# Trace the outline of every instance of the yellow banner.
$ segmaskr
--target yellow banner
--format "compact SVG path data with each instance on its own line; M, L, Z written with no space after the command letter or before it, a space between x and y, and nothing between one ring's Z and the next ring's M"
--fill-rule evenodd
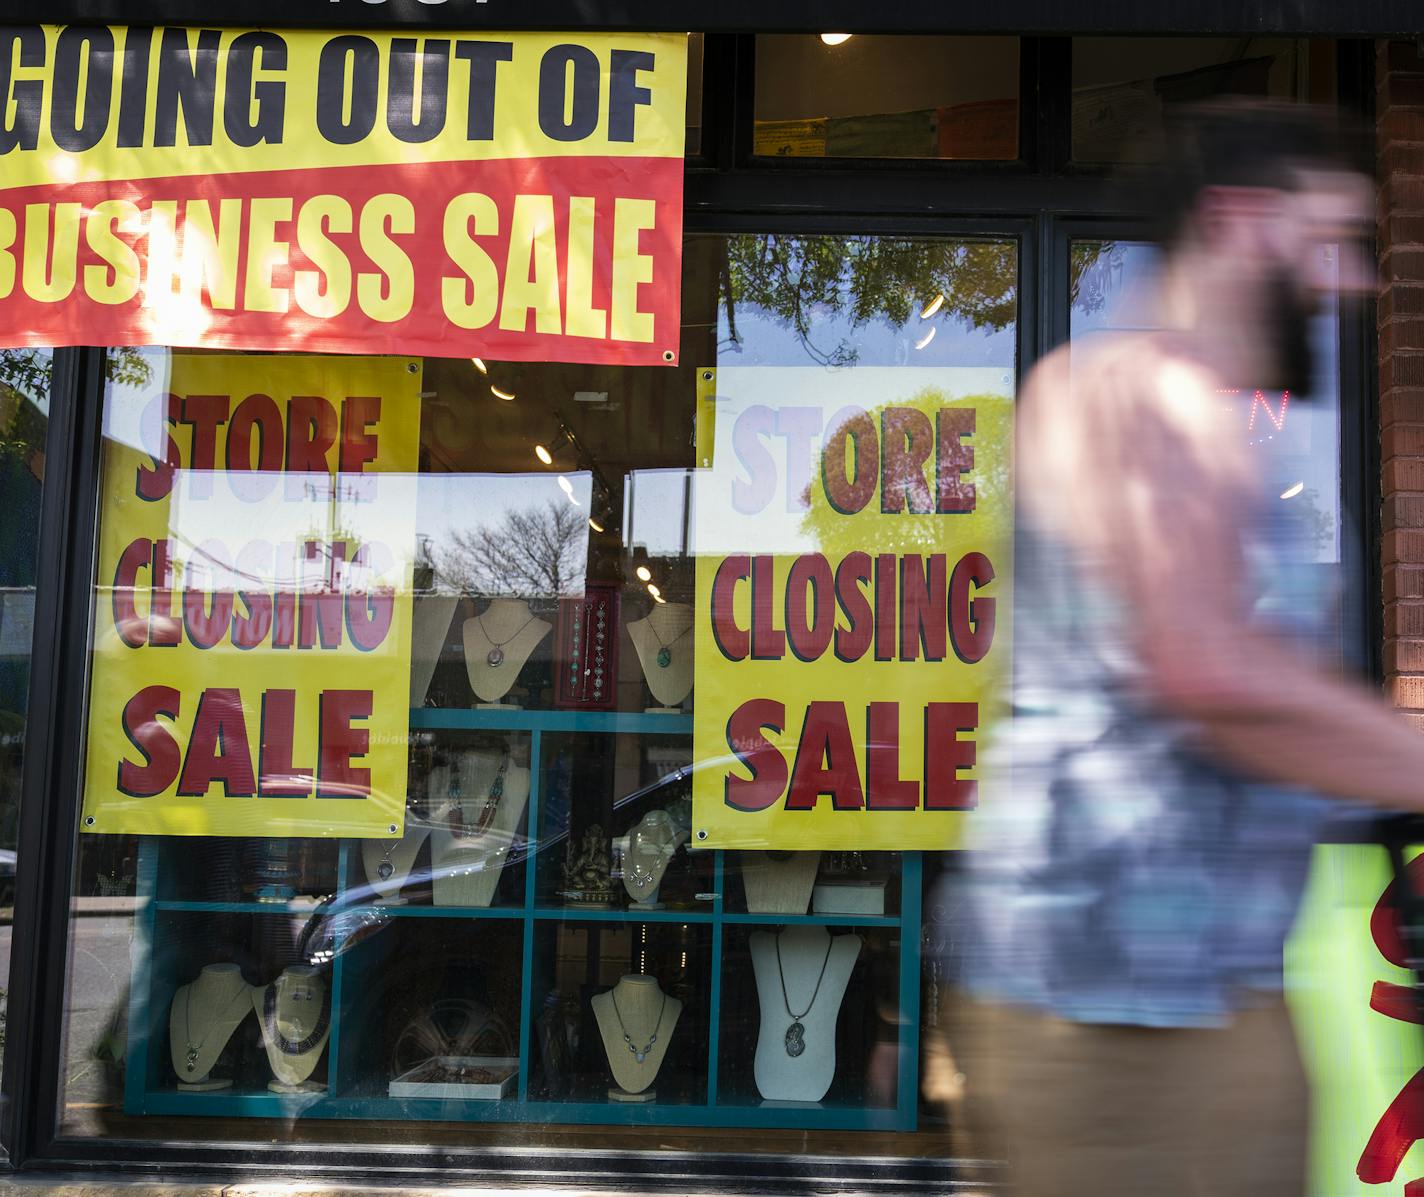
M292 837L388 837L402 831L406 796L411 607L421 370L417 359L272 356L161 355L143 359L131 385L114 384L106 412L83 829L93 833Z
M715 372L715 395L699 382L696 499L696 656L694 838L700 847L858 850L936 850L956 845L965 813L977 804L976 758L988 723L993 685L1009 659L1012 512L1010 452L1012 405L1000 370L724 368Z

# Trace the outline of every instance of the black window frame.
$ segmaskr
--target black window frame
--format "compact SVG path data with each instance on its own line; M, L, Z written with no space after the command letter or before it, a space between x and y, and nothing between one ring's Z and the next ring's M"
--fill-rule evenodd
M947 1192L969 1180L993 1180L993 1165L963 1160L586 1151L553 1160L534 1150L288 1142L204 1143L198 1123L191 1138L126 1140L59 1138L59 1076L63 1059L66 980L88 682L91 595L97 533L105 349L57 349L46 448L27 748L23 771L7 1036L0 1087L0 1134L12 1172L121 1171L135 1176L258 1177L276 1172L319 1178L398 1182L432 1179L594 1187L607 1183L647 1192ZM754 33L709 31L704 47L703 122L702 153L687 160L684 223L686 233L778 232L1013 237L1018 242L1019 296L1017 335L1019 376L1067 336L1067 243L1084 228L1128 230L1141 214L1116 210L1104 174L1070 163L1070 38L1022 38L1019 162L836 159L783 162L752 155ZM1361 548L1355 625L1369 675L1378 678L1381 578L1378 549L1378 440L1373 303L1348 308L1341 332L1342 512ZM1338 44L1340 104L1368 116L1373 96L1373 43L1343 39ZM938 5L908 24L895 15L911 5L886 4L889 13L872 32L948 32ZM864 29L864 6L828 2L812 26ZM1193 29L1205 10L1200 3L1162 5L1183 32ZM133 22L136 14L112 12L110 0L85 0L83 19ZM249 25L264 14L205 10L200 22ZM144 6L152 20L188 16L187 0ZM666 28L667 16L636 22L627 16L655 6L627 2L621 27ZM311 26L391 23L347 10ZM424 7L411 24L446 25L443 9ZM15 19L16 0L0 0L0 19ZM482 12L464 24L489 26L497 14ZM806 31L806 18L768 28ZM394 3L390 12L414 11L410 3ZM738 1L727 9L767 8Z

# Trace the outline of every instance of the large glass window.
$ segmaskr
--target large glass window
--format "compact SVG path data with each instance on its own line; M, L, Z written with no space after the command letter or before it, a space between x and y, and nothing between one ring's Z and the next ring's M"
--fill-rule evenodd
M754 149L758 155L788 157L966 159L1012 159L1018 156L1019 39L1011 37L904 36L827 34L757 35Z
M815 446L838 425L809 418L838 396L868 412L980 397L1006 411L1016 382L1017 249L1005 241L744 234L691 236L685 243L682 366L647 370L487 361L143 352L108 387L86 802L76 897L115 893L129 906L92 927L76 916L62 1121L65 1134L190 1139L319 1138L915 1156L944 1153L944 1075L953 1075L938 1027L939 975L921 958L922 894L940 857L915 851L795 851L796 845L701 850L689 798L697 769L727 769L727 758L694 759L693 734L706 644L691 632L697 594L698 488L722 394L767 410L797 408L782 447ZM403 835L313 834L313 807L342 819L383 735L396 737L406 798ZM744 551L832 550L791 485ZM343 698L381 670L380 619L410 644L406 672L363 707ZM162 826L126 826L126 800L176 787ZM173 653L115 697L100 685L157 642ZM252 826L219 833L187 812L210 800ZM285 653L290 670L256 701L247 692L271 653ZM955 503L959 474L940 471L941 502ZM399 707L399 727L382 724L383 701ZM981 484L1008 490L1003 468Z
M0 1048L3 1044L5 998L9 988L10 934L17 865L16 838L27 723L27 705L32 658L41 491L43 487L52 362L49 349L0 349L0 505L6 513L0 524Z

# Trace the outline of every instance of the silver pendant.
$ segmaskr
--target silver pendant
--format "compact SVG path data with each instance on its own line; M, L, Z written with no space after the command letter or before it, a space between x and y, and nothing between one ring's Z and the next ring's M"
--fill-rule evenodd
M492 667L497 667L501 665L504 659L504 654L501 647L492 647L487 654L487 663Z
M785 1035L785 1046L787 1054L792 1058L799 1057L805 1051L804 1032L804 1026L798 1021L793 1021L788 1028Z
M383 859L379 862L377 870L379 878L383 881L389 879L393 873L393 863L387 859Z

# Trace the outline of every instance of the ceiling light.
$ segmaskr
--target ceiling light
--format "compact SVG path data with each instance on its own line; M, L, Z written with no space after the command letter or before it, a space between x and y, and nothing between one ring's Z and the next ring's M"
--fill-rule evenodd
M837 46L842 44L849 40L852 35L848 33L822 33L820 37L823 43L828 46Z
M597 533L603 533L605 530L604 526L597 522L594 518L590 517L587 522L591 529Z
M922 350L934 339L937 329L932 325L926 334L920 340L915 343L916 350Z
M534 452L537 458L545 465L552 465L552 456L548 449L542 444L536 444L534 448Z
M567 477L563 475L559 475L557 479L558 484L567 496L573 497L574 489L571 483Z
M1281 493L1280 498L1283 500L1288 500L1302 493L1304 486L1304 482L1300 481Z
M946 301L946 296L942 293L938 293L936 297L920 312L920 319L929 319L937 313Z
M657 604L666 604L666 600L659 595L661 594L653 594L652 596Z
M491 384L490 390L495 397L505 401L511 401L515 399L515 393L504 391Z
M636 567L635 572L640 581L646 582L650 582L652 575L650 569L644 565L640 565Z
M647 582L647 591L656 599L661 598L661 591L653 582Z
M487 375L488 371L486 366L482 359L478 357L472 357L470 360L477 370L483 375Z

